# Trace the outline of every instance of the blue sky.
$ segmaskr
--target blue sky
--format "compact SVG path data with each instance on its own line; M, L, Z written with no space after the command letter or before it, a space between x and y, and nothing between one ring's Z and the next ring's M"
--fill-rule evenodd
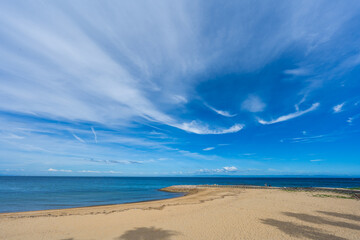
M239 175L360 175L360 1L255 1L0 1L0 174L21 175L140 176Z

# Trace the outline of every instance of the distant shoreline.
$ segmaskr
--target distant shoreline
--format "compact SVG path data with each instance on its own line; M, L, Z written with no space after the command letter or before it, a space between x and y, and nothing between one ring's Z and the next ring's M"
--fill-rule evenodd
M225 186L209 186L179 185L161 189L162 191L181 192L183 196L163 200L147 201L132 203L87 207L0 214L0 222L1 228L0 239L14 240L27 239L32 240L44 238L49 239L103 239L107 240L120 239L130 232L138 236L173 236L170 238L180 240L191 239L203 240L212 239L236 239L240 237L246 239L286 239L298 237L316 239L356 239L360 228L360 201L352 198L349 194L336 193L345 189L332 190L324 189L309 191L297 188L280 188Z
M60 211L67 211L88 209L89 210L94 208L122 206L130 206L133 204L138 204L154 202L180 198L186 196L197 194L197 193L206 189L211 189L215 188L224 189L255 189L276 190L299 191L327 192L337 193L348 194L352 196L356 199L360 199L360 190L354 190L343 188L330 188L308 187L270 187L251 185L216 185L179 185L171 186L159 189L157 190L160 191L175 193L181 193L184 195L169 198L149 200L131 202L115 204L111 204L93 205L80 207L66 208L55 209L41 210L31 211L9 212L0 213L0 219L5 216L6 217L13 215L14 216L26 216L31 215L32 217L37 216L44 216L52 213L56 213Z
M160 189L157 190L162 191L176 193L184 193L180 196L175 196L171 198L148 200L132 202L115 204L110 204L96 205L80 207L67 208L55 209L41 210L31 211L9 212L0 213L0 220L4 217L20 217L20 218L29 216L33 217L44 216L52 216L53 213L55 217L60 212L64 211L69 212L79 210L79 211L96 209L99 208L108 208L120 206L127 206L131 207L131 205L141 204L148 203L164 201L168 200L175 199L195 194L200 190L189 189L189 190L184 189L180 189L173 186Z
M209 178L205 177L200 178L176 177L132 177L128 178L124 177L0 177L1 200L0 212L5 213L57 209L61 209L94 206L110 205L158 200L176 197L183 194L169 193L157 190L167 186L180 185L209 185L214 186L214 184L225 185L234 185L255 186L259 188L266 186L287 187L315 187L348 188L360 186L360 179L328 178L245 178L213 177Z

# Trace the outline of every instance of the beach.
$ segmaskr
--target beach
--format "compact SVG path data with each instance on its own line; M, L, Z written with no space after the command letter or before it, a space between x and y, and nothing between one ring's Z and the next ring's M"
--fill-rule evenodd
M255 189L215 187L184 187L167 188L168 191L189 192L186 196L163 200L124 204L67 209L11 213L0 213L0 239L48 239L87 240L91 239L132 240L206 239L310 239L330 240L360 239L360 201L352 199L348 195L336 193L322 192L295 191L272 188Z

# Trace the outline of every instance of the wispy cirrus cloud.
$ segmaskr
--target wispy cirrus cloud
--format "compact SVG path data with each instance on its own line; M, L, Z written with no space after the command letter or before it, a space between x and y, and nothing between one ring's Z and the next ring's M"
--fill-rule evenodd
M344 102L342 103L341 103L337 105L336 105L331 109L333 109L333 113L338 113L342 111L343 111L343 107L345 104L345 102Z
M299 76L304 76L309 74L309 70L302 68L298 68L294 69L288 69L283 72L288 75Z
M11 139L24 139L25 137L24 136L20 136L16 134L10 133L4 136L2 136L2 138Z
M188 123L176 124L176 127L180 129L184 130L191 133L202 134L206 134L204 135L211 134L217 135L220 134L234 133L238 132L243 129L244 125L240 124L236 124L232 126L229 128L221 128L211 129L206 125L202 124L197 121L194 120Z
M175 119L161 110L162 106L156 105L147 97L153 95L162 98L172 95L177 99L175 105L180 101L187 100L182 96L187 86L169 87L164 91L164 95L158 94L160 85L171 85L171 83L153 81L153 74L152 69L162 70L155 67L162 64L164 68L167 62L177 62L181 69L173 69L178 64L172 65L173 72L179 74L179 71L191 74L201 69L201 65L195 63L191 54L195 43L193 37L186 37L182 34L193 34L189 24L190 19L185 10L172 14L168 14L172 7L164 3L160 5L167 11L159 11L150 4L147 13L154 16L151 23L159 32L156 34L142 23L147 20L136 14L131 24L137 24L138 32L136 36L150 36L141 39L150 39L138 45L133 39L133 33L127 27L128 20L121 17L110 19L101 16L95 11L92 18L86 18L86 12L76 4L72 5L66 3L59 9L51 4L41 7L31 7L33 11L37 13L38 18L33 18L29 12L13 9L9 4L5 4L4 9L9 9L0 16L0 21L12 28L11 34L4 28L0 30L26 51L32 51L33 55L23 55L21 59L14 48L0 48L0 51L4 57L0 59L0 63L7 67L7 74L14 80L2 86L0 90L2 92L0 108L15 111L40 114L50 118L63 118L73 120L93 121L104 124L125 124L135 118L140 117L148 121L152 121L177 127L182 125L181 119ZM100 42L85 30L76 22L78 16L82 16L92 31L98 32L103 38ZM109 25L108 21L115 22L118 30L113 29L106 31L102 28L98 28L99 24ZM125 4L129 11L137 11L133 4ZM47 18L48 13L53 16L54 21L40 21ZM106 10L111 12L116 8L125 9L121 5L112 7ZM108 51L103 45L112 45L114 50ZM115 61L113 51L122 56ZM79 79L75 81L62 81L61 78ZM64 14L60 9L69 9L68 14ZM27 79L27 84L22 84L23 76ZM97 8L98 3L92 2L91 6ZM120 38L115 43L113 34ZM183 37L187 44L180 44ZM179 40L173 41L168 39L173 37ZM21 103L27 101L27 108ZM171 106L171 102L167 101L167 107ZM89 99L98 99L98 101L89 101ZM202 134L200 130L192 132ZM175 28L174 23L180 23ZM53 66L44 68L47 64ZM46 78L52 81L42 81ZM212 134L208 130L206 134ZM93 11L90 6L88 10ZM6 103L11 100L11 104Z
M95 159L91 158L89 161L98 163L113 164L142 164L148 162L154 162L153 160L145 161L129 160L111 160Z
M273 120L268 121L258 118L258 121L260 124L267 125L276 123L286 121L291 119L296 118L303 115L307 113L315 110L319 107L320 103L313 103L311 107L305 110L301 111L296 111L296 112L281 116Z
M332 131L332 132L315 135L312 135L308 134L298 137L288 138L282 139L283 143L285 141L293 143L306 143L325 142L333 142L346 137L353 134L358 134L359 131L357 130L350 129L346 130L342 130Z
M215 149L215 147L206 147L208 148L204 148L203 151L209 151Z
M81 138L75 134L72 134L75 139L82 143L85 143L85 141Z
M321 162L325 160L323 159L314 159L310 160L310 162Z
M308 143L322 141L327 141L327 140L329 136L330 135L324 134L320 135L314 135L310 136L296 137L288 139L286 139L290 141L291 142L298 143L302 142L303 143Z
M204 151L210 151L220 147L222 147L230 145L231 144L220 144L222 143L215 145L217 146L207 147L202 150Z
M4 27L0 29L3 36L0 64L6 69L5 73L10 81L0 85L1 94L0 109L28 113L34 113L53 119L67 119L73 121L87 121L110 125L125 125L138 118L176 127L197 134L218 134L229 132L220 130L208 131L191 130L180 116L173 116L179 102L185 103L189 101L186 97L200 80L194 76L215 66L241 72L259 69L278 57L293 41L311 45L312 49L332 36L351 15L348 9L339 8L339 12L349 13L335 15L325 12L323 21L318 22L309 29L302 19L318 19L319 13L308 11L316 3L302 3L302 8L294 8L295 3L281 2L282 8L294 11L292 16L284 13L288 11L278 12L265 24L262 15L248 8L245 2L232 3L224 9L230 11L235 8L248 9L241 14L235 14L229 19L224 11L218 13L223 22L207 23L215 30L203 35L202 28L207 30L203 17L201 4L189 5L184 2L173 4L162 2L155 5L143 1L141 9L131 3L116 3L105 5L96 1L89 3L87 9L78 3L65 1L60 3L35 4L23 3L24 7L18 8L10 2L2 3L2 12L0 21ZM265 106L258 98L253 97L243 105L248 112L261 112ZM277 31L266 31L255 34L252 30L264 24L276 25ZM236 116L226 111L215 109L218 114L227 117ZM336 23L331 29L323 27L336 18ZM231 33L228 38L217 37L217 33ZM264 13L273 15L265 6L271 6L264 2ZM233 22L241 23L248 27L240 27ZM292 22L290 28L283 22ZM249 23L242 18L254 19ZM317 33L318 37L314 39L313 32ZM260 46L257 42L266 39ZM150 21L144 16L152 16ZM51 15L53 21L47 21ZM209 4L209 9L216 6ZM169 68L172 74L167 75ZM206 39L214 39L211 43Z
M74 172L72 170L58 169L50 168L46 171L53 172L65 172L69 173Z
M205 104L207 107L216 113L222 116L227 117L234 117L238 114L232 114L227 111L219 110L207 104Z
M360 118L360 114L356 114L356 115L350 117L345 121L351 125L354 121L355 120L359 118Z
M348 4L338 1L278 1L276 10L272 3L264 1L230 1L220 7L217 3L209 1L142 1L138 3L93 0L85 5L76 1L35 1L0 1L0 155L5 157L0 160L0 168L46 169L50 166L78 171L81 164L91 164L95 167L85 171L99 171L120 164L124 172L149 172L151 168L161 171L195 171L202 163L210 169L218 169L216 161L206 165L209 159L236 158L244 151L261 153L261 146L277 137L293 142L333 141L340 139L313 134L333 107L332 93L342 99L348 99L349 115L327 120L328 127L341 128L333 119L348 118L344 125L352 130L358 116L357 108L350 109L351 101L360 99L353 95L358 87L357 75L353 71L359 63L359 40L357 34L360 3L355 0ZM296 122L263 128L253 124L254 115L259 117L259 124L270 125L299 117L318 108L321 114L307 116L313 121ZM140 163L165 157L173 161L154 162L152 167ZM297 139L280 134L300 133L303 128L308 132ZM219 149L220 142L229 142L234 146L225 151ZM315 104L308 108L314 99L321 99L321 109ZM281 112L295 105L295 111ZM204 109L204 102L211 103L211 107ZM233 134L241 131L245 125L250 127L239 134ZM344 43L341 48L336 47L340 41ZM90 157L99 162L89 162ZM60 161L65 167L56 164Z
M97 135L95 131L94 127L91 127L91 130L94 136L94 139L96 143L98 142L97 137Z

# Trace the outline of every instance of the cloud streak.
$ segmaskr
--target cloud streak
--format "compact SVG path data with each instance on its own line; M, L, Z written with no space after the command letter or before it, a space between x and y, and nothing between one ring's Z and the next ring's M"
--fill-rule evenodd
M317 103L313 103L311 107L305 110L301 111L296 111L296 112L281 116L273 120L268 121L258 118L258 121L260 124L267 125L281 122L291 120L291 119L299 117L309 112L316 110L319 106L321 104Z
M74 171L71 170L57 169L50 168L46 171L53 172L65 172L70 173Z
M226 129L227 128L210 129L207 125L201 124L198 122L194 120L188 123L179 124L175 125L178 128L191 133L208 135L211 134L216 135L221 134L234 133L238 132L243 129L244 125L240 124L236 124Z
M204 148L203 151L209 151L215 149L215 147L206 147L208 148Z
M207 107L216 113L222 116L227 117L234 117L238 114L232 114L227 111L220 110L216 109L215 108L211 106L206 104Z
M72 134L75 139L82 143L85 143L85 141L81 138L75 134Z
M310 160L310 162L320 162L325 160L322 159L314 159Z
M360 118L360 114L357 114L353 116L348 118L348 119L345 121L351 125L354 121L355 120L359 118Z
M108 160L90 159L91 162L101 163L110 164L142 164L146 162L154 162L152 161L144 161L128 160Z
M95 142L98 143L97 136L97 135L93 127L91 127L92 133L93 133Z
M306 69L300 68L296 68L298 69L288 69L283 72L288 75L299 76L305 76L309 74L309 71Z

